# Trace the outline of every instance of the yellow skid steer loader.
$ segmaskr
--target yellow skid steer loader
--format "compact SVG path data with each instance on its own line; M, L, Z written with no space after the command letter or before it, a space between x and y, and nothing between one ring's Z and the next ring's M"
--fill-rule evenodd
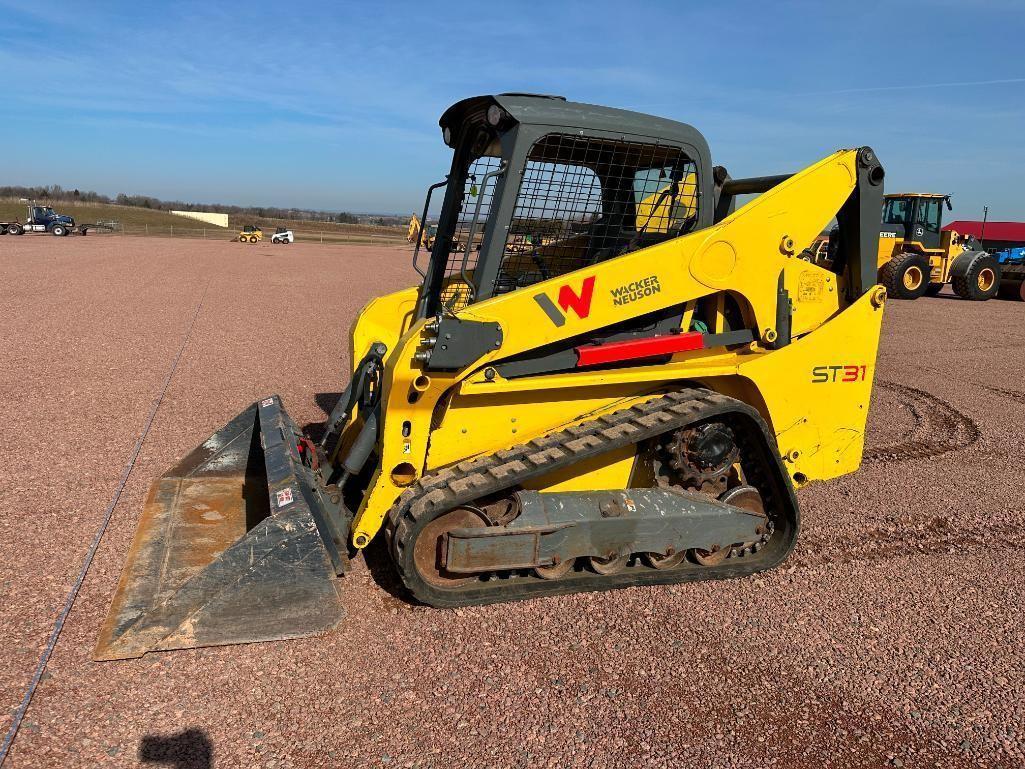
M429 606L449 607L629 586L741 577L777 566L792 550L800 527L795 487L853 472L860 464L886 291L875 284L883 169L869 147L840 150L794 175L734 179L712 160L704 137L689 124L546 96L504 94L466 99L446 110L439 123L453 159L446 179L429 189L444 195L437 231L423 269L413 251L422 284L372 300L351 330L352 376L321 437L306 435L273 395L253 404L154 482L95 654L100 659L136 657L147 651L290 638L326 631L344 616L333 581L349 569L349 560L380 534L409 593ZM829 269L800 258L835 215ZM759 195L738 209L736 195Z

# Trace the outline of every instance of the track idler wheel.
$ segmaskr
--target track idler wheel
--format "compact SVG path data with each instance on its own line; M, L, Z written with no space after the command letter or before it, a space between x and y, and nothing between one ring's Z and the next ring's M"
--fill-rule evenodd
M720 501L730 505L762 515L768 521L765 515L762 497L756 488L746 485L732 488L718 497ZM709 567L720 566L729 556L732 549L742 553L746 550L757 548L758 543L736 543L711 550L692 549L690 553L693 560L700 565Z
M537 576L547 580L555 580L560 579L572 571L575 563L575 559L569 558L548 566L539 566L534 568L534 572Z
M697 549L692 549L691 554L693 559L697 564L708 567L719 566L725 561L729 554L729 547L718 547L718 549L709 551Z
M430 585L441 588L452 588L461 586L478 579L476 576L452 573L446 569L447 555L446 545L449 532L456 529L469 528L483 528L490 524L486 516L479 508L461 507L442 515L425 525L414 543L413 558L415 566L421 578Z
M623 555L614 555L604 558L593 556L588 557L588 563L591 569L596 573L603 576L607 576L615 574L623 570L629 561L630 553Z
M676 552L671 549L666 554L656 553L646 553L642 556L645 562L649 567L659 570L665 570L674 568L684 561L686 557L686 551Z

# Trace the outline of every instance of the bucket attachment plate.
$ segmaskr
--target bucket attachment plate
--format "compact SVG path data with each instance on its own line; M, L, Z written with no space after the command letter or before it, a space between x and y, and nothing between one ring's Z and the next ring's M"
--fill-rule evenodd
M319 493L315 472L303 463L297 443L298 431L275 395L250 406L153 483L108 614L94 652L95 660L135 658L149 651L296 638L326 631L336 625L344 613L335 588L335 575L347 568L342 527L335 522Z

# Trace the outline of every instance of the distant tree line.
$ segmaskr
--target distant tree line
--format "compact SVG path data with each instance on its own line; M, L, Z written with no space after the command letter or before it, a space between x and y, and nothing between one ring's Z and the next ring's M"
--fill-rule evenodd
M264 207L250 207L209 203L188 203L180 201L166 201L149 196L120 193L113 198L94 191L68 190L59 185L29 186L0 186L0 198L25 198L37 200L110 204L166 211L196 211L224 213L234 216L245 216L305 221L336 222L350 224L360 224L360 217L347 211L338 213L296 208Z
M110 197L93 191L65 190L59 185L51 185L47 186L30 187L20 186L0 186L0 197L9 198L24 198L41 200L107 203L113 203Z

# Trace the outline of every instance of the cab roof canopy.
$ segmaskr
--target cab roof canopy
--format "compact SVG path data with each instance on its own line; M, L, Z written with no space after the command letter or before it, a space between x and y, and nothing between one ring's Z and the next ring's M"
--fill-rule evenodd
M449 127L453 137L457 136L459 126L468 120L486 122L488 109L497 104L515 121L522 124L548 125L637 136L691 146L707 155L709 147L702 134L689 124L641 113L597 105L567 101L566 97L518 93L504 93L472 97L457 102L446 110L439 121L442 130Z

